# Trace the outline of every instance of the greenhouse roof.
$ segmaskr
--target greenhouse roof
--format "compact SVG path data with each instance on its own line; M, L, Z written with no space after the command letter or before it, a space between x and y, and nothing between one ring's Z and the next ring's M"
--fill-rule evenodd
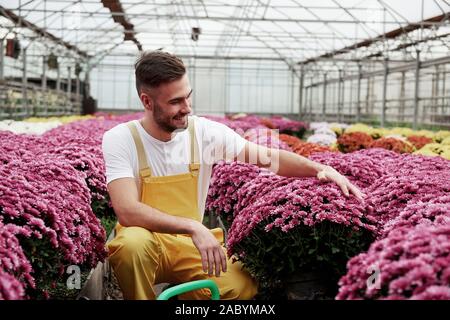
M446 0L271 0L203 0L174 1L147 0L5 0L0 7L0 36L4 38L17 34L25 41L46 41L48 50L63 50L81 58L88 56L98 61L106 56L135 56L140 49L148 50L163 49L181 56L210 59L255 59L284 61L290 66L319 61L324 62L374 60L387 58L394 61L408 61L416 58L416 51L420 50L423 59L433 59L448 55L450 30L449 25L450 1Z

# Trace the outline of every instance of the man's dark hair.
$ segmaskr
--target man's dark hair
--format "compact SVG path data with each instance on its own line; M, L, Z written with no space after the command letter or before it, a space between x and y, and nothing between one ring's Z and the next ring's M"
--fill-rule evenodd
M138 58L135 64L136 87L139 95L141 92L142 85L151 88L155 88L162 84L177 80L181 78L186 73L186 69L182 60L174 55L163 51L158 50L156 51L146 51Z

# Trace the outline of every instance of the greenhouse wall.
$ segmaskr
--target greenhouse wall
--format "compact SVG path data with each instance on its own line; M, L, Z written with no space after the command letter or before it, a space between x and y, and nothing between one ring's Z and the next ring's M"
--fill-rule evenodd
M311 81L305 88L302 115L306 118L312 120L342 121L353 122L361 121L379 125L386 124L400 124L414 126L415 121L417 126L446 127L450 126L450 98L448 63L437 64L422 62L425 66L419 68L417 85L416 81L416 70L411 68L398 71L398 65L392 65L391 71L388 64L386 79L385 79L383 63L375 70L367 70L362 73L358 88L358 74L343 74L332 78L323 74L320 81ZM358 105L361 113L358 119ZM417 116L414 115L417 108Z
M212 60L186 59L185 62L193 93L192 101L195 112L212 114L235 113L259 113L263 114L276 113L297 115L299 110L298 95L298 76L291 71L284 62L274 61L222 60ZM91 72L91 87L92 95L98 100L99 110L119 110L124 109L143 110L136 91L133 61L131 56L127 64L119 64L113 59L108 63L102 63Z

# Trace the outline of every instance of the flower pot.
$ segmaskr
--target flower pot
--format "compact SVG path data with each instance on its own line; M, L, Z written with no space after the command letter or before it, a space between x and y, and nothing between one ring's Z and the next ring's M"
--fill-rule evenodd
M284 281L288 300L316 300L333 299L331 294L329 277L326 273L316 272L308 272L300 273L300 272L293 275Z

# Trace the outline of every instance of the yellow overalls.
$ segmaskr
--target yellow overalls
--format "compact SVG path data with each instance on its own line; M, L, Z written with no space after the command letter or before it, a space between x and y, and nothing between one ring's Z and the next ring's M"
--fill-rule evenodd
M125 299L155 299L154 284L163 283L182 283L195 280L212 279L219 287L221 299L252 299L257 292L257 284L243 268L239 262L232 263L231 257L227 258L227 273L221 273L220 277L210 276L203 272L200 254L188 235L181 235L158 233L139 227L124 227L117 225L115 238L107 244L109 255L109 260L114 270ZM200 165L198 158L198 148L195 133L193 119L189 118L189 127L191 151L191 159L188 173L168 176L153 177L147 159L140 136L134 123L130 122L127 124L132 134L137 149L141 182L141 202L168 214L185 217L201 221L201 216L199 211L197 190ZM210 291L206 288L180 295L179 299L210 299ZM223 246L223 232L219 227L210 231Z

